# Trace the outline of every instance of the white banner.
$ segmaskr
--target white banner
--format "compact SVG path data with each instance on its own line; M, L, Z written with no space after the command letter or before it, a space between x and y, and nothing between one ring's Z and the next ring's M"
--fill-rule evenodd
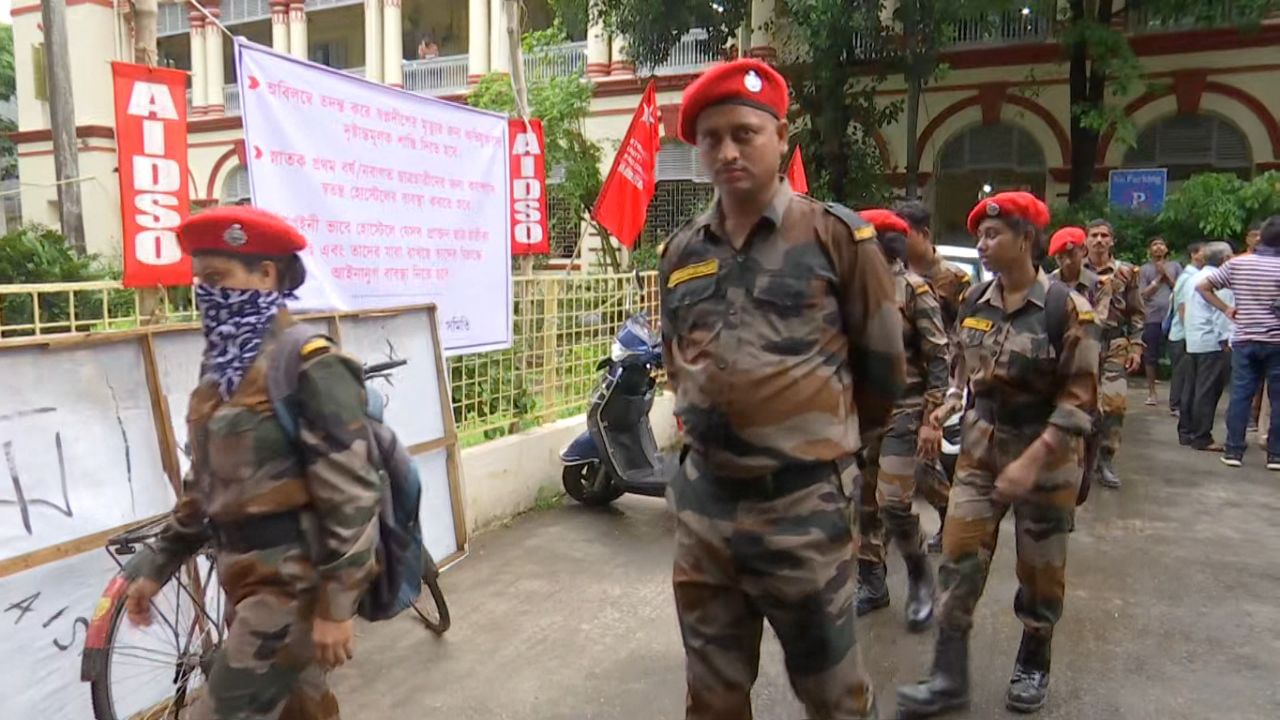
M510 347L512 327L509 172L506 117L442 100L417 95L283 55L237 37L236 51L249 177L254 204L288 218L306 234L310 245L304 256L309 276L294 306L310 310L379 309L429 301L438 305L442 347L450 355Z

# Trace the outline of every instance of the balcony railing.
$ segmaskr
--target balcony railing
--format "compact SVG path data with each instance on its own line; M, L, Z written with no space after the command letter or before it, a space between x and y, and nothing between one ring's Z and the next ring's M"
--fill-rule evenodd
M530 80L571 75L585 71L587 52L587 42L576 42L550 48L525 56L524 61L526 75Z
M465 92L467 88L468 66L468 55L457 55L420 60L406 61L403 66L403 84L405 89L416 93L430 95L439 95Z
M654 75L674 75L695 72L723 59L724 55L722 49L706 46L707 32L697 28L685 34L671 52L667 61L654 68Z
M226 26L246 23L270 18L270 6L268 0L224 0L221 7L220 20ZM189 31L189 17L190 9L184 1L171 4L164 4L159 7L157 23L159 37L179 35ZM310 10L362 4L364 0L306 0L305 7Z
M1158 18L1149 10L1135 3L1128 14L1130 32L1136 34L1175 32L1199 26L1221 27L1233 24L1241 13L1240 9L1233 6L1232 0L1219 0L1214 8L1205 14L1189 16L1185 15L1179 18Z
M1056 0L1041 0L1029 3L1021 9L980 15L957 23L952 29L952 40L948 45L949 49L963 49L993 47L1005 45L1042 42L1050 39L1056 10Z

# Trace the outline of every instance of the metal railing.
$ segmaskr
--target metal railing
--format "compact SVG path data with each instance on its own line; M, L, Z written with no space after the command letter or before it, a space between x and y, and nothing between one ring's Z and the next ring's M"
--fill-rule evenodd
M406 90L420 94L433 95L465 92L468 86L468 55L456 55L422 60L405 61L403 65L403 85Z
M526 55L524 61L526 76L530 79L538 79L574 75L585 71L587 54L587 43L585 41L564 44Z
M706 41L708 36L706 30L694 29L685 34L671 52L667 60L652 70L657 75L671 75L695 72L723 59L724 53L722 49L708 46Z
M224 0L220 10L220 22L227 26L242 24L267 19L271 16L269 0ZM157 37L165 37L179 35L190 31L189 17L190 9L184 1L175 3L160 5L157 20ZM364 0L306 0L305 5L308 11L337 7L362 4Z
M239 86L233 83L224 86L223 92L224 94L223 102L225 115L233 116L241 114L241 98Z
M1013 44L1044 42L1051 37L1057 6L1056 0L1039 0L1025 4L1023 8L995 13L984 13L959 22L952 29L952 38L948 45L949 49L961 49L991 47Z
M1138 34L1174 32L1200 26L1220 27L1233 24L1240 13L1231 0L1219 0L1207 12L1197 15L1183 15L1177 18L1161 18L1139 4L1131 8L1128 14L1128 28L1131 33Z
M453 408L463 443L470 445L584 412L598 378L596 363L608 354L612 338L626 317L645 309L656 327L658 294L656 273L642 274L640 289L631 275L556 274L515 277L513 284L513 343L510 349L448 359ZM9 338L130 329L141 325L138 295L115 281L32 285L0 285L0 346ZM190 287L169 290L153 323L195 322L198 318Z

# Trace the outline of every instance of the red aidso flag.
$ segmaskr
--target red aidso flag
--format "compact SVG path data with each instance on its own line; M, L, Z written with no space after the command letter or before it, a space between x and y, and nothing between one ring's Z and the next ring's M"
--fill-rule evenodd
M540 119L525 120L517 118L509 121L509 147L511 163L512 243L512 255L550 254L546 184L544 135Z
M176 70L113 62L116 130L123 224L124 286L129 287L154 287L158 285L186 285L192 282L191 261L181 252L176 230L189 213L187 134L186 72Z
M793 191L804 194L808 194L809 188L801 154L801 150L798 144L789 162L786 173L786 177Z
M592 211L592 217L617 238L622 245L629 248L633 246L644 225L648 205L654 194L656 182L656 160L660 145L655 85L651 79L646 89Z

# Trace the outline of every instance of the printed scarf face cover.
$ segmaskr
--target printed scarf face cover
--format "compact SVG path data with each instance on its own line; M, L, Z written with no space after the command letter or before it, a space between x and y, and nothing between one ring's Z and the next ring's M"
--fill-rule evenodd
M216 377L219 392L225 402L234 394L245 374L257 358L264 338L284 302L282 293L273 291L221 288L197 283L195 293L206 341L204 360L206 372Z

